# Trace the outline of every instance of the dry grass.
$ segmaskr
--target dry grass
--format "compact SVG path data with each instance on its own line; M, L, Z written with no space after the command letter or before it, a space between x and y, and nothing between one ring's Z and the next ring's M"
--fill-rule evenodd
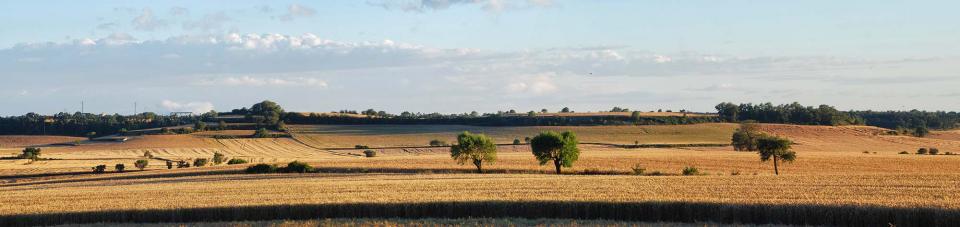
M492 127L449 125L293 125L289 126L294 133L296 138L318 147L352 147L359 144L374 146L425 146L433 139L440 139L449 142L453 141L458 133L465 131L488 134L498 143L511 143L516 139L523 141L525 137L532 137L542 131L552 130L557 131L570 130L576 132L582 142L591 142L629 144L636 142L645 143L687 144L694 143L729 143L729 136L737 126L733 124L698 124L694 125L621 126L587 126L569 127L549 126L527 127Z
M30 136L10 135L7 136L0 136L0 148L14 148L46 145L60 143L71 143L75 141L81 141L87 139L82 137L58 136Z
M622 226L645 227L699 227L722 226L756 226L754 225L722 225L715 223L686 223L664 222L639 222L599 220L553 219L493 218L436 219L432 218L418 219L381 219L359 218L353 219L339 218L311 220L296 221L292 220L257 221L249 222L215 222L193 223L139 223L135 225L144 227L177 226L187 227L194 226L233 227L268 226L273 227L298 227L337 226L356 227L363 226L380 226L384 227L391 226L399 227L410 226L420 227L425 226L568 226L572 227L579 226L602 226L613 227ZM62 225L66 227L101 226L111 227L128 226L131 224L97 223L84 225ZM778 226L776 225L764 225L768 226Z
M296 138L258 139L215 139L189 135L149 136L121 144L105 144L44 148L43 157L58 160L0 160L0 176L38 174L34 177L0 179L0 216L116 210L176 209L314 204L354 204L358 203L403 204L426 202L497 202L575 201L586 202L679 202L759 205L793 205L960 209L960 156L899 155L898 151L933 146L940 147L942 152L953 151L956 140L881 135L879 129L868 127L833 127L764 125L762 130L796 140L797 162L781 165L781 176L772 176L772 163L761 163L756 153L732 151L730 147L622 149L596 145L583 145L580 160L567 173L594 171L628 174L637 163L649 173L655 171L677 175L685 166L695 166L707 175L701 176L564 175L515 173L550 172L553 167L537 165L527 146L499 146L499 160L483 169L499 174L463 174L474 167L457 165L449 156L447 148L378 149L380 155L375 158L359 157L361 150L329 151L317 147L351 147L356 144L377 145L424 145L432 138L451 138L460 131L484 132L503 143L544 130L575 130L584 142L632 143L638 136L643 143L725 143L736 124L704 124L677 126L532 127L410 126L295 126ZM254 162L281 163L298 160L307 162L329 173L248 175L239 173L245 166L227 166L166 170L163 162L155 159L145 172L73 175L42 175L55 172L86 171L93 165L125 163L129 166L147 150L159 158L178 160L210 158L215 151ZM7 149L4 153L16 153L20 150Z
M102 179L87 181L79 180L53 183L35 182L31 184L0 187L0 205L0 215L94 211L106 209L115 210L166 209L299 204L398 203L466 201L578 201L629 202L659 201L676 202L709 202L731 204L799 204L901 207L960 208L960 187L960 174L917 174L824 176L705 176L693 177L671 176L652 177L620 176L526 175L498 174L494 175L464 174L278 174L256 175L234 174L225 175L170 177L153 177L145 176L129 179Z

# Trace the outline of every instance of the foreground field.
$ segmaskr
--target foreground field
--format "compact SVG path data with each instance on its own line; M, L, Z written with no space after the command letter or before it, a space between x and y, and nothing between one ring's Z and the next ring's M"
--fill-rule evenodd
M42 146L44 160L33 161L9 159L0 162L0 224L59 224L79 220L84 223L107 221L177 221L242 220L248 216L261 220L331 217L357 212L375 217L435 217L436 213L448 218L474 217L475 212L494 210L505 212L491 217L560 218L597 218L638 221L711 221L723 223L865 225L878 223L856 222L802 222L807 219L833 221L882 220L916 226L960 216L960 156L900 154L921 147L939 147L943 153L960 151L960 140L953 140L948 132L937 132L931 139L888 135L879 128L762 125L764 131L796 140L797 162L780 165L781 176L773 176L772 163L760 162L757 153L732 151L731 147L687 147L624 149L602 144L584 144L579 161L563 175L553 175L551 166L538 166L527 145L500 145L497 161L484 166L488 174L473 174L474 167L457 165L449 156L448 147L423 147L430 139L450 139L459 131L485 132L503 144L543 130L575 130L584 142L630 144L634 142L674 144L725 143L736 124L703 124L682 126L521 127L425 126L294 126L293 138L251 139L214 139L217 134L244 135L243 131L209 132L192 135L148 136L134 138L125 143L84 143L74 146ZM297 160L316 166L322 173L249 175L241 173L245 165L166 170L165 160L187 160L212 157L215 152L257 163L284 163ZM146 152L155 156L147 170L121 173L89 174L91 165L126 163L130 166ZM372 158L363 157L361 149L340 149L358 144L371 145L378 155ZM533 205L556 210L542 213L515 208ZM696 167L701 173L694 176L679 176L684 167ZM646 215L628 215L613 211L631 208ZM0 150L6 156L17 155L19 147ZM644 176L633 175L636 168L644 169ZM25 138L18 139L26 144L38 144ZM881 214L875 219L857 218Z
M330 219L297 221L286 220L239 222L214 222L192 223L139 223L135 225L144 227L165 226L179 226L183 227L196 226L235 227L261 226L282 227L304 227L327 226L396 226L400 227L407 226L414 226L418 227L427 226L572 226L602 226L613 227L622 226L645 227L694 227L727 226L716 223L687 223L665 222L637 222L602 220L551 219L494 218L437 219L433 218L415 219L385 219L355 218L334 218ZM107 227L120 226L129 226L129 224L96 223L84 225L64 225L64 227L103 226ZM755 226L753 225L734 225L738 226Z

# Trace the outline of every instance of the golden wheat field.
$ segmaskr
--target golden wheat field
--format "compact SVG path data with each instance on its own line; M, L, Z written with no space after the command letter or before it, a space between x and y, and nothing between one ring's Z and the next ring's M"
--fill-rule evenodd
M245 139L214 139L211 134L152 136L137 137L125 143L84 143L74 146L43 146L43 160L31 161L5 158L0 163L0 216L51 214L102 211L157 210L288 205L373 203L382 204L403 204L428 202L555 201L604 202L670 202L765 205L870 206L900 208L960 209L960 156L911 154L918 147L938 147L944 152L960 150L960 141L935 137L919 138L886 135L882 129L867 127L840 127L765 125L761 127L766 132L795 139L798 157L794 163L781 163L779 176L773 174L772 163L760 161L756 153L733 151L732 147L647 148L627 149L599 144L581 144L582 155L573 167L564 169L564 175L552 174L553 166L539 166L526 145L500 145L497 161L483 166L488 174L474 174L472 165L459 165L449 157L449 147L422 147L431 139L452 139L459 131L485 132L501 143L511 143L514 138L548 130L571 130L577 132L583 142L612 143L653 143L678 144L725 143L736 124L701 124L683 126L524 127L416 126L293 126L293 138ZM212 157L215 152L257 163L284 163L296 160L310 163L322 173L243 175L244 164L167 170L164 160L187 160ZM89 174L91 166L124 163L133 171L133 161L140 159L145 151L155 155L146 170L121 173ZM364 158L362 150L334 148L349 147L355 144L371 145L378 157ZM694 166L701 174L682 177L681 169ZM19 148L2 148L2 156L14 156ZM637 168L644 169L644 176L633 175ZM244 134L234 131L226 134Z

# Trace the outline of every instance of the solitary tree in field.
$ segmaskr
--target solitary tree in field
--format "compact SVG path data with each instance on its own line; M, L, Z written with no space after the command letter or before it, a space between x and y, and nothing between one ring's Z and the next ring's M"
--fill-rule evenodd
M773 158L775 174L779 176L778 165L778 161L791 162L796 159L796 153L790 150L793 142L787 139L771 136L765 136L758 139L757 144L759 151L761 161L765 162Z
M496 159L496 145L492 139L483 134L472 134L468 132L464 132L458 135L457 143L451 147L451 157L461 165L463 165L470 160L476 167L478 173L482 173L482 166L484 162L494 162Z
M256 104L252 106L250 110L252 117L256 117L261 119L256 119L256 122L271 126L276 126L280 120L281 116L284 111L277 103L267 100Z
M563 113L569 113L572 111L567 107L563 107L560 112Z
M38 160L39 159L41 154L41 150L40 148L28 147L23 150L21 155L18 156L19 158L24 159Z
M141 170L141 171L145 169L148 165L149 161L145 159L141 159L136 161L135 160L134 166L135 164L135 167Z
M579 154L578 141L575 134L569 131L559 133L551 131L542 132L530 141L532 152L540 163L540 165L544 165L549 162L553 162L555 166L557 175L561 173L561 167L572 167L573 163L578 160Z
M213 161L214 165L219 165L227 161L227 159L225 155L221 153L217 152L215 152L213 157L212 159L212 163Z

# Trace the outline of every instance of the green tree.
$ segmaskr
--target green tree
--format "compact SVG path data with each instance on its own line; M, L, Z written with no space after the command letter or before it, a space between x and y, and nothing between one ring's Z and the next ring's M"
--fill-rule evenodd
M538 114L534 111L529 111L527 114L528 117L536 117L537 115Z
M544 165L549 162L553 162L555 166L557 175L561 173L561 167L572 167L573 163L578 160L579 154L578 141L575 134L569 131L559 133L551 131L541 133L533 138L530 143L532 152L540 163L540 165Z
M790 150L793 142L787 139L771 136L765 136L758 139L757 144L761 161L765 162L772 159L774 164L775 174L779 176L778 165L778 161L791 162L796 159L796 153Z
M206 123L202 121L199 121L194 124L194 130L199 132L200 131L206 131L207 128L207 124Z
M927 136L930 132L926 125L922 125L914 129L913 135L917 137L923 137Z
M757 140L764 135L760 130L758 124L752 121L746 121L741 123L739 128L733 133L731 141L733 146L736 151L757 151Z
M560 112L563 113L569 113L572 111L567 107L563 107Z
M136 161L135 160L134 166L135 164L135 167L141 170L143 170L148 166L149 162L149 161L145 159L141 159Z
M227 161L227 159L225 155L221 153L217 152L215 152L213 157L212 159L212 163L213 161L214 165L219 165Z
M250 113L256 122L259 123L270 126L275 126L279 123L281 116L284 112L283 108L276 103L268 100L266 100L259 103L253 105L250 110Z
M264 128L258 128L252 136L254 138L268 138L272 137L271 133L266 129Z
M197 167L201 167L206 166L209 162L209 160L205 158L197 158L199 159L195 159L193 163L193 166Z
M119 172L124 172L125 169L125 165L123 164L116 164L115 167L116 171Z
M469 161L475 165L478 173L483 173L482 166L484 162L495 162L497 157L496 145L492 139L483 134L472 134L468 132L463 132L457 136L457 143L451 147L451 157L458 162L458 164L463 165Z
M739 106L733 103L727 102L723 102L714 107L718 112L719 117L726 122L734 122L738 121L739 110Z
M19 155L19 158L24 159L37 160L40 158L41 152L41 148L29 147L22 150L22 155Z

